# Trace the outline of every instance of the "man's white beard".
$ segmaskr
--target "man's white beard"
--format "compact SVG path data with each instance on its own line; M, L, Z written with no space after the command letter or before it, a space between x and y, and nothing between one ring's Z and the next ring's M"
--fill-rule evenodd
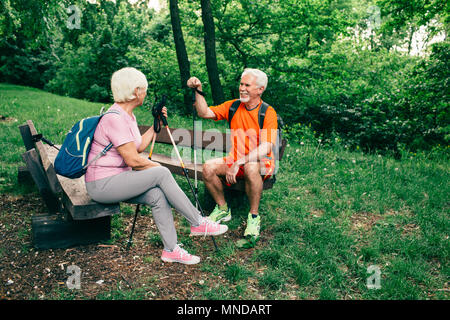
M247 94L244 98L241 93L240 96L240 101L244 103L245 103L249 102L250 98L251 97Z

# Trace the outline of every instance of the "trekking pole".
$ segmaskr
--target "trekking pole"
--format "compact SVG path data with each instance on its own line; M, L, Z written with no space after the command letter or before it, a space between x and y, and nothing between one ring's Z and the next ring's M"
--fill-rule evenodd
M192 91L193 115L193 139L194 159L194 182L195 192L198 197L198 192L197 165L197 155L196 150L197 152L196 135L196 122L195 124L196 116L196 111L195 107L196 97L196 92L194 88ZM196 204L197 209L198 209L198 205Z
M153 151L156 138L157 133L155 131L152 141L152 143L148 158L150 161L152 156Z
M152 155L156 139L157 133L159 133L161 129L159 120L161 111L164 106L166 102L166 97L164 94L161 101L156 105L152 108L152 114L154 118L154 126L153 124L154 134L152 139L152 143L149 154L148 159L151 160Z
M197 206L198 204L198 209L203 217L205 216L204 213L194 189L189 178L188 173L188 172L182 159L180 155L177 147L174 140L169 128L168 123L166 118L161 114L160 116L163 123L166 129L172 144L174 147L177 156L183 170L183 172L186 178L192 193L194 196ZM214 236L211 236L214 245L217 252L219 250L215 240Z
M34 142L37 142L41 140L52 147L59 151L60 149L50 141L47 139L41 134L35 134L37 135L33 135L32 138Z
M132 228L129 239L128 238L127 245L127 252L131 246L132 246L133 242L132 240L134 231L137 218L138 214L140 210L140 204L138 204L136 209L134 218Z

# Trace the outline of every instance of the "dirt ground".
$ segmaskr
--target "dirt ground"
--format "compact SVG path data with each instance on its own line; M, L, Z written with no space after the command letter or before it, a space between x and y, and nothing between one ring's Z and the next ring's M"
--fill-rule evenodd
M28 300L33 299L93 299L97 298L140 299L198 299L198 293L203 285L214 283L217 285L226 280L219 276L215 277L209 272L202 271L202 263L193 266L165 263L160 259L162 247L145 238L149 231L157 232L150 215L140 216L136 227L133 247L127 252L125 243L116 245L95 244L63 249L37 250L33 246L31 235L31 218L33 214L46 213L46 209L39 195L32 194L23 196L0 195L0 299ZM66 282L72 274L67 272L70 265L78 266L81 271L81 289L69 290ZM210 259L206 251L214 249L212 243L208 243L208 249L203 242L211 242L209 238L195 237L193 243L202 259ZM124 215L125 233L128 235L131 228L133 215ZM236 257L236 261L241 261L250 255L251 248L242 257ZM134 293L128 297L129 292ZM234 237L231 233L228 237Z

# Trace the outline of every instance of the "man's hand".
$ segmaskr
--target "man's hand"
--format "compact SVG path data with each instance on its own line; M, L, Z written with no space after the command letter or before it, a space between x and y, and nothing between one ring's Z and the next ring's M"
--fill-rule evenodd
M194 89L198 89L198 90L202 91L202 84L199 79L195 77L191 77L187 82L187 86Z
M236 161L231 167L227 168L226 173L226 180L228 184L235 184L236 182L236 176L238 172L239 168L239 165L236 164Z
M196 96L196 97L194 105L196 108L199 117L207 119L216 119L216 116L214 112L208 108L208 105L205 99L204 94L201 94L202 90L202 85L199 79L195 77L191 77L187 82L187 86L193 89L197 89Z

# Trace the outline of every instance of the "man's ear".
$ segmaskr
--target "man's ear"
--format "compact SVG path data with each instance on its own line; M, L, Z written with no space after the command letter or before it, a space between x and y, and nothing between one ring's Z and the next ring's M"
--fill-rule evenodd
M261 94L265 91L265 87L263 86L262 86L257 89L260 89L260 95L263 95Z

